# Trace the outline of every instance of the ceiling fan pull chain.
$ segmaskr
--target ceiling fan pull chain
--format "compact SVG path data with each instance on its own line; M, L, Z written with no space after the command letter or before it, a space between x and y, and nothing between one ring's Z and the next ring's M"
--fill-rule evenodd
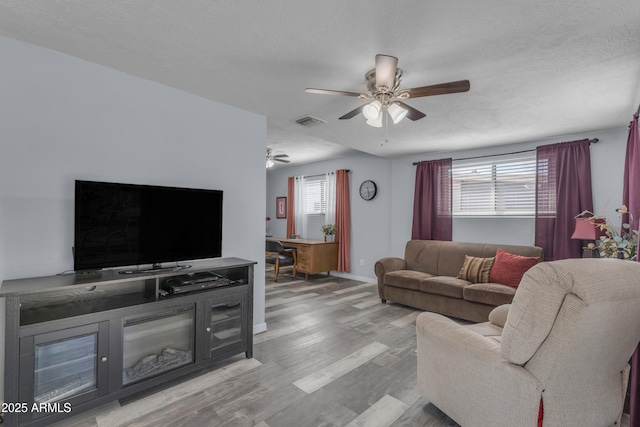
M387 111L384 111L387 113L384 115L385 121L385 142L388 142L388 121L389 115Z
M385 135L385 139L379 144L383 147L384 143L388 143L388 116L389 116L387 112L384 110L380 113L384 114L384 123Z

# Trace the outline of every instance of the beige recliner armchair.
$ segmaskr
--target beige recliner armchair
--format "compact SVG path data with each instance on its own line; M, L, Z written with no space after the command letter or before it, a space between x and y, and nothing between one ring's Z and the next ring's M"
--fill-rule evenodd
M463 427L536 427L540 416L543 427L575 427L620 425L629 371L628 362L640 338L640 263L613 259L572 259L541 263L529 270L522 279L511 305L499 306L491 312L487 323L464 325L436 313L422 313L417 317L418 385L425 398L444 412Z

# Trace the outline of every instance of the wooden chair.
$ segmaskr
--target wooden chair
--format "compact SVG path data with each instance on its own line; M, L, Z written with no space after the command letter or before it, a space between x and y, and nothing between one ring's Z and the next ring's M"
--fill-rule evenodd
M280 266L293 266L293 278L296 278L297 272L297 254L295 248L284 248L280 241L266 239L266 255L265 264L274 265L275 270L274 273L275 278L273 279L277 282Z

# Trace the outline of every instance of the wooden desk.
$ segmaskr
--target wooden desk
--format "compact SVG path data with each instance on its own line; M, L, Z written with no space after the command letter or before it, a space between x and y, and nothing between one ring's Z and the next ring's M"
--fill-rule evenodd
M326 242L322 240L292 239L284 239L280 241L285 248L296 248L297 252L297 271L305 274L305 280L308 280L308 275L321 273L326 271L328 276L331 270L336 270L338 265L338 242Z

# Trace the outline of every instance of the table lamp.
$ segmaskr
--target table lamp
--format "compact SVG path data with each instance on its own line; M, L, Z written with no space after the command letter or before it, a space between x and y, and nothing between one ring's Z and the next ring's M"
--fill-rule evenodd
M605 236L605 230L599 226L606 223L606 219L602 218L575 218L575 229L570 239L577 239L589 241L593 241L595 243L589 242L588 246L583 246L583 251L582 258L599 258L600 254L595 242L600 241L600 236Z

